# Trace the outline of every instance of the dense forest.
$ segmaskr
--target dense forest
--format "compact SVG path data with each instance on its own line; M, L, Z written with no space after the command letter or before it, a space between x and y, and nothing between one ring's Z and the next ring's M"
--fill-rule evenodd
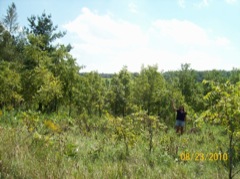
M17 19L17 10L14 3L7 8L5 17L0 22L0 133L1 137L0 158L0 178L141 178L145 177L150 178L239 178L240 145L240 69L236 67L230 71L221 70L197 71L191 68L191 64L179 64L179 70L173 71L159 72L157 65L142 66L139 73L131 73L125 65L117 74L100 74L96 71L85 73L81 71L83 67L76 64L76 58L71 55L72 45L57 44L56 41L64 36L66 32L58 31L58 27L52 21L51 16L44 12L40 15L33 15L28 18L28 26L21 29ZM172 108L172 100L177 106L184 105L187 115L187 121L184 135L179 136L174 132L175 118L175 113ZM200 161L188 161L187 152L205 154L205 160L210 152L218 155L213 161L201 161L204 157L196 158ZM184 151L186 155L183 159L181 155ZM225 155L226 161L219 158Z

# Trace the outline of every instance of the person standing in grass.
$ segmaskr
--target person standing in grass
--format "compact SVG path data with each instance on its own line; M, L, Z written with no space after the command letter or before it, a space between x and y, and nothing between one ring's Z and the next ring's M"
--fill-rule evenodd
M186 116L187 114L184 109L184 106L182 105L177 109L175 106L173 101L172 100L172 105L173 109L177 112L176 121L176 133L179 133L180 130L180 134L183 134L183 132L186 120Z

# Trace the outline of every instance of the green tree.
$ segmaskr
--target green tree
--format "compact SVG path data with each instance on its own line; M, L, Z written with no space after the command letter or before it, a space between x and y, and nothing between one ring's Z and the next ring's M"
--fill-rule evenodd
M233 68L230 74L230 81L234 84L240 81L240 69L236 68Z
M25 104L26 104L28 108L31 107L35 108L34 106L38 105L38 110L47 112L51 111L51 107L50 104L52 100L56 97L58 98L62 97L62 85L60 80L56 77L47 69L43 66L41 66L35 68L31 70L25 70L23 74L22 85L23 83L23 89L22 93L24 97Z
M183 95L184 95L186 102L189 102L187 103L191 104L194 97L194 91L196 82L195 79L195 74L193 70L191 69L190 68L190 64L182 64L181 66L181 70L179 72L179 86L181 90Z
M11 34L17 31L19 27L17 20L17 11L16 7L14 3L12 3L11 6L8 6L7 13L4 18L3 21L3 23L5 27L8 31Z
M40 67L41 68L35 68L34 71L34 82L36 82L37 90L33 97L36 101L37 102L45 108L44 110L51 113L52 109L50 105L51 105L51 101L55 100L54 99L54 98L58 99L62 97L62 85L60 80L56 77L48 70ZM41 111L43 110L41 106L39 106Z
M0 61L2 60L12 62L17 62L19 65L20 60L22 56L18 51L18 47L20 47L20 39L18 39L11 35L10 32L5 29L4 27L0 22Z
M131 111L132 105L131 107L132 97L132 76L129 71L128 71L126 66L122 68L122 69L119 73L114 75L111 80L110 89L108 96L110 103L111 108L113 113L116 115L122 115L123 117L130 113Z
M204 74L204 78L205 80L209 80L221 83L225 83L228 79L229 77L229 73L223 70L212 70L210 71L206 71Z
M136 104L137 104L144 110L146 110L148 115L153 115L159 112L160 107L161 109L162 102L162 98L164 94L165 90L165 81L162 74L161 74L157 71L159 67L155 66L148 66L147 68L143 67L142 68L140 73L138 77L136 78L134 86L134 93L135 97L134 97Z
M82 105L87 111L90 116L93 114L98 114L101 118L103 108L104 106L105 88L103 80L99 75L97 72L91 72L86 74L85 74L83 78L82 77L81 90L82 90L81 97Z
M29 18L28 17L29 26L31 27L27 28L25 26L25 30L28 35L30 34L34 34L36 36L41 36L42 40L42 43L38 45L41 49L42 50L52 51L54 48L55 47L51 44L57 39L62 37L67 33L65 32L54 32L57 30L58 26L54 26L52 21L51 19L51 15L46 15L46 13L44 11L41 16L37 16L37 17L33 15Z
M122 98L122 102L121 106L122 116L128 115L130 110L131 110L132 96L132 91L133 85L132 76L129 71L128 71L126 66L124 66L121 71L120 71L118 75L119 77L120 82L122 87L123 95L121 98Z
M32 16L28 18L29 24L29 28L25 27L25 31L27 35L27 43L24 48L24 62L23 83L26 90L23 92L26 100L31 104L39 103L38 109L42 111L43 110L51 112L57 111L61 101L62 105L69 105L69 115L71 115L72 107L74 100L74 96L76 89L76 83L78 80L80 67L76 66L76 61L70 54L71 46L57 45L52 45L55 40L64 36L66 32L56 32L58 26L54 26L51 19L51 15L46 15L44 11L41 16ZM38 78L40 74L46 78L44 79L40 79ZM41 99L44 95L45 100ZM33 77L34 74L37 77Z
M5 29L3 25L1 23L0 26L0 60L9 61L11 61L12 47L10 42L14 41L13 40L10 33L6 30Z
M33 106L31 105L36 104L37 101L33 99L37 92L40 88L43 83L44 79L41 75L46 73L46 69L46 64L48 64L50 60L49 53L48 55L47 51L43 51L39 48L39 44L42 44L42 40L41 37L31 34L27 36L29 43L25 45L24 50L23 70L22 75L23 92L22 92L26 103L28 107ZM42 103L39 103L39 110L42 110ZM45 71L41 72L38 71L42 69L44 69Z
M204 117L210 121L215 124L220 124L226 127L229 139L228 150L229 158L229 162L228 166L229 170L229 179L232 179L240 170L234 172L234 166L238 164L240 160L239 152L240 153L239 147L240 145L239 141L240 131L240 119L239 121L240 115L240 81L235 85L231 84L228 80L226 83L220 83L204 81L204 83L210 83L212 90L204 97L207 103L211 103L211 107L204 113Z
M23 47L25 43L25 37L24 37L22 32L18 31L18 27L16 7L14 3L12 3L8 8L6 14L3 19L0 23L0 60L8 61L11 62L15 62L11 64L14 66L15 70L20 71L22 66L22 62L23 56L22 51L23 53Z
M21 88L20 77L19 73L17 73L13 68L12 70L12 66L10 62L0 61L0 82L1 86L0 91L0 107L2 108L7 105L11 105L15 106L16 105L21 101L23 100L21 95L20 92Z
M196 111L200 111L203 109L204 105L203 98L203 88L202 84L197 82L196 73L196 71L190 68L190 64L183 64L181 65L181 69L178 73L179 81L179 87L184 97L186 102L189 106Z
M57 45L54 51L53 50L50 54L51 60L50 58L50 63L47 64L49 70L53 73L54 77L60 79L61 83L65 85L66 75L67 72L66 69L67 60L72 58L70 54L69 55L70 47L63 45ZM64 103L65 96L64 98L58 98L56 95L53 100L50 103L51 112L52 111L58 111L58 108L62 101L63 105ZM64 89L66 89L65 87ZM64 94L66 94L65 92Z
M63 96L65 103L65 104L69 106L69 111L68 113L70 117L72 113L73 106L76 101L75 99L79 97L79 87L78 87L80 83L80 76L79 72L82 67L79 67L76 63L76 59L75 59L70 55L69 55L66 60L62 61L65 63L62 66L60 78L61 82L62 80L63 88ZM81 84L80 87L81 89Z
M50 54L46 51L42 50L40 47L40 46L44 45L42 36L34 36L33 34L29 34L28 37L29 44L25 45L24 53L25 55L24 64L24 68L30 70L36 68L34 67L47 66L51 63Z

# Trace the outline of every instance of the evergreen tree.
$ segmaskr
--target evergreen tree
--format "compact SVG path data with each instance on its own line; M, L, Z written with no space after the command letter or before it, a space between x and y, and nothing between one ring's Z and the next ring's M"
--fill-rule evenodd
M18 30L19 28L19 26L17 20L17 11L16 7L14 3L12 3L11 6L9 6L7 10L7 14L5 16L3 20L3 24L10 34L12 34Z

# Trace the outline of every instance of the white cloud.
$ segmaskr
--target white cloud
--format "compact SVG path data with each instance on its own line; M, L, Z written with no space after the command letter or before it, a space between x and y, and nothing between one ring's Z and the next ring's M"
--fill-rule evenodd
M185 4L185 0L178 0L178 4L181 8L185 8L186 7Z
M132 2L128 4L128 8L131 13L137 13L138 12L137 9L137 5L134 3Z
M237 2L237 0L225 0L225 2L229 4L233 4Z
M97 58L95 60L102 59L100 60L109 61L109 58L117 64L119 63L119 58L118 57L127 52L132 50L141 48L147 44L147 38L143 31L141 30L139 26L129 23L130 22L120 20L116 21L109 15L99 15L93 12L86 8L83 8L80 15L74 20L65 25L64 26L70 34L71 33L76 34L78 39L75 39L74 47L73 52L74 51L81 61L83 57L86 57L86 62L88 62L88 57L93 58ZM130 62L125 56L120 62L125 63Z
M227 46L230 45L230 40L228 38L224 37L217 37L215 41L217 45L223 46Z
M142 64L149 65L158 64L160 70L161 69L168 70L179 69L181 63L190 63L194 69L200 69L225 68L227 64L224 64L224 56L229 56L222 53L227 53L227 47L231 45L230 40L225 37L212 37L205 29L190 21L173 19L171 20L155 20L145 31L139 25L131 23L127 21L114 19L111 15L100 15L95 12L93 12L87 8L83 8L79 16L74 20L64 25L64 26L68 32L67 36L70 38L74 36L73 44L74 48L72 52L73 56L77 58L80 65L86 65L85 71L97 70L100 72L104 72L108 73L117 72L125 65L127 65L130 71L139 71ZM229 67L229 61L226 61Z
M210 3L210 0L201 0L201 2L194 4L199 8L201 8L208 7Z
M200 27L193 23L189 21L183 20L185 21L175 20L177 19L173 19L171 20L158 20L154 22L153 26L157 28L155 29L159 29L160 33L164 35L169 37L175 41L180 44L189 45L208 45L209 43L209 39L208 39L206 31Z
M139 27L128 22L124 21L114 21L109 15L105 15L101 16L93 13L89 10L87 8L83 8L81 14L78 18L71 22L65 25L65 27L69 32L73 32L77 34L80 39L84 41L86 45L92 45L100 47L98 48L103 48L107 46L123 48L128 48L132 45L131 41L136 45L140 44L145 42L146 40L143 33Z

